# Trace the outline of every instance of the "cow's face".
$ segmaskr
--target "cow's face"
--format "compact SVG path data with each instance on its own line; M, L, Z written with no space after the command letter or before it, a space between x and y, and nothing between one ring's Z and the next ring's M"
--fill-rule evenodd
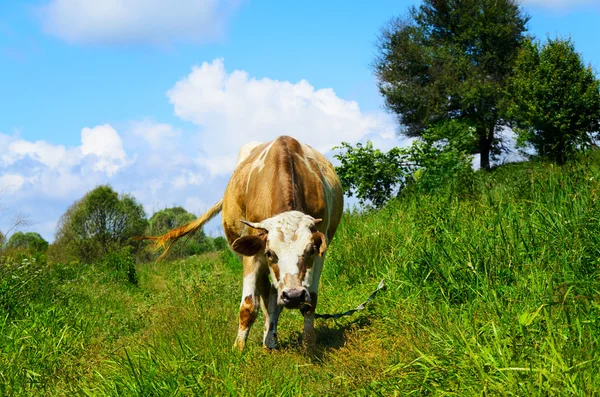
M311 298L308 290L313 281L313 264L316 257L322 257L327 247L325 236L315 227L322 219L315 219L298 211L290 211L265 220L258 223L242 222L253 228L262 230L259 235L241 237L234 241L232 245L233 250L245 256L259 256L268 263L273 283L278 292L278 304L290 308L297 308L310 302Z

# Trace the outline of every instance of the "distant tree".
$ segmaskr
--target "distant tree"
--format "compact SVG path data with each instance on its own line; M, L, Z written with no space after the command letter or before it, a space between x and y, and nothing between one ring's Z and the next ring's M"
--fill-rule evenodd
M4 245L6 241L6 238L4 234L0 231L0 247L1 249Z
M227 249L229 245L228 244L227 240L224 237L220 236L213 239L213 243L217 251L221 251Z
M97 187L89 192L80 200L71 205L59 221L53 249L54 252L64 249L72 256L82 262L92 262L102 258L108 253L129 245L137 247L139 243L133 243L131 237L143 234L147 226L143 207L130 195L118 195L108 184Z
M528 143L532 145L540 156L553 160L562 165L573 153L592 144L600 126L600 83L591 68L585 66L581 57L576 51L571 40L549 39L542 47L538 41L528 41L522 50L515 66L515 74L508 85L507 106L507 114L512 119L521 145Z
M480 166L487 170L490 166L490 156L499 152L499 142L496 132L502 123L499 105L502 98L504 85L513 68L513 64L523 41L528 19L515 0L424 0L419 7L411 7L405 19L395 19L383 30L378 42L378 50L374 66L380 91L385 99L387 108L396 114L402 128L400 133L410 137L419 137L432 125L436 125L441 121L455 119L468 121L476 129L474 153L480 153Z
M197 218L194 214L187 212L183 207L179 207L166 208L153 214L148 223L148 229L146 235L152 235L156 236L164 234L174 228L181 226L190 222ZM215 247L211 239L204 234L203 230L198 230L185 241L185 244L178 244L173 246L169 251L167 257L172 259L195 255L210 251L214 251Z
M45 252L48 248L49 243L39 234L34 232L29 232L25 233L21 232L14 232L11 236L6 244L6 248L13 248L26 250L34 252Z

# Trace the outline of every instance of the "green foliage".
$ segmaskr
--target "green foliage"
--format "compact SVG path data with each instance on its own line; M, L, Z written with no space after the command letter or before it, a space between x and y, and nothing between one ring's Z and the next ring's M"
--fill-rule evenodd
M125 281L138 286L138 278L135 265L135 259L131 252L131 247L124 247L122 249L108 253L99 264L105 269L106 274L114 281Z
M227 240L223 237L221 236L219 236L213 239L213 243L215 248L215 250L220 251L228 249L229 247Z
M38 252L44 252L47 250L49 243L44 239L43 239L39 233L31 232L24 233L22 232L14 232L11 236L6 244L6 248L12 248L25 250L33 253Z
M422 139L414 141L411 146L403 150L406 154L408 159L413 163L416 170L413 175L415 182L416 191L422 193L430 193L443 187L447 184L453 183L464 188L468 186L473 173L470 154L476 145L476 135L475 128L466 123L455 120L450 120L431 127L423 133Z
M126 195L119 196L109 185L102 185L97 187L86 194L83 198L72 205L59 220L54 246L52 253L62 252L69 259L75 259L84 263L89 263L102 258L109 253L126 246L132 246L135 250L139 249L139 244L132 242L131 237L144 234L147 224L143 207L132 196Z
M159 236L173 229L191 222L197 218L194 214L187 212L183 207L173 207L161 210L153 214L148 223L147 235ZM202 229L197 231L192 235L181 242L172 246L167 257L171 259L180 258L193 255L197 255L205 252L214 251L215 249L212 239L206 236Z
M380 207L404 186L406 176L410 171L406 162L406 157L399 148L393 148L385 154L378 149L374 149L371 142L367 141L364 147L360 142L354 147L345 142L334 149L341 149L346 151L333 156L342 163L335 168L344 190L348 196L356 195L362 205L366 205L369 200L374 207Z
M542 47L538 42L530 41L523 47L515 67L515 74L508 86L507 114L514 122L521 146L527 143L532 145L540 156L562 164L576 152L591 145L600 127L600 83L591 68L585 66L581 57L575 50L574 45L570 40L550 39Z
M335 167L346 195L351 196L355 195L363 206L371 205L376 208L383 206L388 200L397 195L411 182L418 192L430 192L443 186L444 184L457 181L465 186L472 173L470 154L476 141L475 129L468 124L457 120L449 120L430 127L423 134L421 139L417 139L408 148L394 148L386 153L374 148L369 140L364 146L360 143L354 147L344 142L341 146L333 148L346 150L333 156L342 163Z
M73 276L73 271L66 266L59 264L50 267L39 255L33 256L24 255L20 258L13 257L0 260L0 318L19 319L27 316L32 305L39 301L47 305L62 298L58 286Z
M383 30L378 43L378 54L374 65L380 91L385 98L386 106L398 116L399 123L404 127L403 134L418 138L432 124L451 119L467 120L476 128L478 143L475 152L481 153L481 166L485 169L489 168L489 156L498 150L498 140L495 133L501 122L499 108L504 86L524 37L525 26L528 20L515 0L467 0L452 2L426 0L418 8L410 7L407 19L395 19Z

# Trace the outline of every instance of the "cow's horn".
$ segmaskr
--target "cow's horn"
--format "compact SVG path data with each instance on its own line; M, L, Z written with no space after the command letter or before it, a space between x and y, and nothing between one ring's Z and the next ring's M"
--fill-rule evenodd
M318 218L314 219L314 224L317 224L323 221L322 220L321 218Z
M253 228L258 229L267 230L265 226L261 223L260 222L256 223L250 222L245 220L241 220L239 221Z

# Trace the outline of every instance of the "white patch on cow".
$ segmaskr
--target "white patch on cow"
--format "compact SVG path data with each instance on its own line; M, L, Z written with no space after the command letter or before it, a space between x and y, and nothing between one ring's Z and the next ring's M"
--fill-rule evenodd
M256 141L252 141L247 144L243 145L238 154L238 158L236 166L238 165L246 159L249 155L253 149L262 144L261 142Z
M249 184L252 173L257 168L259 173L265 165L265 160L271 148L276 141L277 140L273 140L260 154L255 160L252 164L251 168L249 172L247 181L246 186L246 193L248 193Z
M256 294L256 272L252 272L244 277L243 280L243 285L242 300L240 304L241 305L244 301L245 297L249 296L255 296Z

